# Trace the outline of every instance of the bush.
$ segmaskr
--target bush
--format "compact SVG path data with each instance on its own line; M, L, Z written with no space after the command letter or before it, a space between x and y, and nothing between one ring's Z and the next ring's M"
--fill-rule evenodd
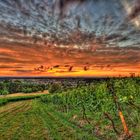
M24 93L32 93L33 92L32 88L23 88L22 91Z
M9 91L6 89L2 89L4 90L0 90L0 95L5 95L9 94Z
M0 106L4 105L8 102L7 99L0 99Z
M10 94L15 93L21 92L28 93L42 91L42 92L46 89L48 89L47 85L43 84L33 83L24 82L16 80L17 81L1 81L0 84L0 95Z
M49 89L49 93L58 93L62 92L62 88L60 84L54 83L51 85L50 85Z

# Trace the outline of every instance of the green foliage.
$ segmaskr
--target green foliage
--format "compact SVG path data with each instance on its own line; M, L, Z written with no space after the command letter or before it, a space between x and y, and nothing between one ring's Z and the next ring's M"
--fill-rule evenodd
M117 95L118 96L121 103L129 103L129 101L133 101L134 102L139 101L136 99L140 97L139 90L140 92L140 87L136 82L135 80L131 79L125 79L123 80L116 80L114 83L114 88Z
M0 98L0 106L4 105L9 102L14 102L18 101L27 100L38 98L42 98L43 95L31 95L29 96L22 96L8 97Z
M59 93L61 94L49 95L49 101L47 97L41 100L44 102L46 98L47 100L46 102L51 102L60 106L62 105L63 107L65 106L69 106L67 107L73 109L79 107L80 107L84 105L87 109L94 111L94 110L99 109L106 111L112 109L114 109L109 105L113 103L112 100L112 96L108 93L107 86L105 82L101 82L103 83L100 83L95 86L94 85L86 86L79 87L75 89L69 90L67 92Z
M49 93L58 93L62 92L62 88L60 84L56 83L54 83L50 85L49 88Z
M5 95L9 94L9 92L5 83L0 83L0 95Z
M123 128L119 115L119 110L115 102L115 99L120 106L125 119L128 126L129 130L133 132L133 137L130 139L139 139L140 129L139 130L140 122L140 79L136 78L125 78L123 79L110 79L102 81L95 82L91 84L77 86L76 88L71 89L64 91L60 84L53 84L49 86L50 93L60 93L58 94L51 94L40 96L40 101L37 100L40 105L36 109L39 115L39 119L41 115L43 120L43 121L50 131L53 137L57 139L61 132L64 134L64 139L66 136L66 134L73 132L67 128L71 127L75 129L74 132L78 131L82 135L81 139L89 139L88 135L92 137L96 136L99 139L103 139L107 140L108 139L112 140L117 139L128 139L124 137ZM38 98L39 97L20 97L8 98L0 101L0 106L8 102ZM29 92L39 90L44 87L24 83L24 92ZM2 90L6 89L8 83L4 82L2 86ZM112 120L115 126L115 127L119 133L117 135L113 128ZM63 123L68 125L67 127L63 127ZM108 118L106 114L108 114L112 121ZM60 132L58 128L61 128ZM31 114L36 114L35 112Z
M0 99L0 106L4 105L8 102L7 99Z
M108 133L109 130L105 132L105 128L109 125L111 125L111 122L106 118L104 114L106 113L110 115L116 126L119 131L123 131L122 129L122 125L119 117L118 110L117 106L114 100L116 98L118 103L122 109L124 115L129 126L127 127L132 127L134 130L133 126L137 125L137 123L140 123L140 117L139 119L140 111L140 92L139 79L125 78L123 79L111 79L106 81L98 82L88 85L84 86L80 86L76 88L70 90L60 92L57 92L60 94L47 95L42 97L41 100L43 102L54 106L54 108L69 115L71 114L75 115L75 113L81 117L89 123L98 122L102 123L101 124L101 131L104 131L104 133ZM110 133L110 137L115 134L113 130ZM89 129L89 131L92 131L93 127L91 125ZM108 134L104 134L104 136L108 136ZM91 118L90 122L87 120ZM56 93L57 91L54 85ZM115 92L116 96L113 96Z
M0 90L0 95L5 95L9 94L9 91L6 89L2 90Z
M29 83L22 82L17 80L15 81L9 81L5 80L7 81L0 82L0 95L10 94L13 93L17 93L21 92L25 93L29 93L41 91L42 92L48 88L45 84Z
M22 91L24 93L32 93L33 92L32 88L23 88Z
M7 105L4 107L0 108L0 136L1 140L6 140L10 138L12 138L15 140L22 140L20 139L27 140L77 140L97 140L96 137L86 131L81 129L67 120L62 114L56 111L50 106L46 105L42 103L37 100L32 100L34 101L17 102L13 103L12 109L8 109L11 108L11 104ZM8 129L11 128L13 129Z

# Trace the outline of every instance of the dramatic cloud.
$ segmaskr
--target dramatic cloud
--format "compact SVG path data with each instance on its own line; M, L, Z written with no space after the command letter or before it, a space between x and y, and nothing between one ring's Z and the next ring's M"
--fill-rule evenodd
M140 1L138 0L89 0L17 0L1 0L0 3L0 75L25 76L110 76L129 75L132 73L140 74L140 21Z

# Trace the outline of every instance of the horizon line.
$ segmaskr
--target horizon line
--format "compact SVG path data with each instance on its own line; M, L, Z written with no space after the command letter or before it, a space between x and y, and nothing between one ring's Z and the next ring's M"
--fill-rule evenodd
M62 78L67 79L71 79L69 78L78 79L83 79L81 78L85 79L83 78L88 79L93 79L108 78L134 78L134 77L128 76L0 76L0 79L64 79ZM138 76L134 76L136 77L140 77Z

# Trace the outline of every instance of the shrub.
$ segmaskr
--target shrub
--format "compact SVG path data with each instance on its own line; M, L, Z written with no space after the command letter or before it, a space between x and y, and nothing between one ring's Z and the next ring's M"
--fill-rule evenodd
M9 94L9 91L6 89L2 89L4 90L0 90L0 95L5 95Z
M8 102L7 99L0 99L0 106L4 105Z
M62 88L60 84L54 83L51 85L50 85L49 89L49 93L58 93L62 92Z
M32 93L33 92L32 88L24 88L23 87L22 92L27 93Z

